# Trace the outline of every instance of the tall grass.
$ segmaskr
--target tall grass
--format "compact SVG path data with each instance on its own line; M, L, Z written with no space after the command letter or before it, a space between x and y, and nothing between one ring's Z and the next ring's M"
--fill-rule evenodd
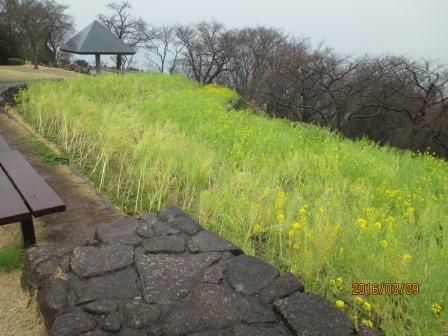
M331 301L339 303L355 323L379 326L389 335L440 335L447 332L448 308L448 164L429 155L420 155L379 146L366 140L350 141L318 127L263 118L246 111L226 111L225 104L237 96L232 91L215 86L202 87L183 77L154 74L81 77L65 81L34 84L20 94L18 110L36 130L59 145L68 153L70 160L117 204L133 214L156 209L169 204L175 204L187 210L209 228L225 236L242 247L248 253L261 255L284 270L290 270L301 277L308 291L321 293ZM388 295L352 296L351 291L354 282L374 282L421 283L421 292L417 295Z

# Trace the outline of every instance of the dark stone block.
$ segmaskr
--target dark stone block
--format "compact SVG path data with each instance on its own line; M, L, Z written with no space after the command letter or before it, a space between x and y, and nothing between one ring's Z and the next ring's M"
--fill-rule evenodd
M251 325L242 325L235 328L231 336L291 336L291 334L284 326L278 325L255 326Z
M157 222L159 223L154 224L153 228L154 230L154 236L166 236L175 235L181 233L181 231L173 228L167 224L162 222Z
M40 287L43 283L60 265L62 257L71 253L74 247L70 245L62 245L57 244L53 245L47 245L35 247L32 247L26 250L24 254L24 264L21 281L22 289L31 290L35 287ZM37 266L44 261L45 264L33 274Z
M190 251L194 253L201 252L211 252L230 251L233 255L238 255L243 253L240 249L227 240L211 232L206 230L202 230L196 234L189 240L188 245Z
M88 246L78 247L74 249L70 264L73 271L82 278L86 278L101 275L116 270L121 269L132 264L133 262L133 250L132 246L126 245L107 245L98 247L94 246Z
M316 294L296 293L288 297L275 301L274 306L285 322L297 335L342 336L355 335L355 329L353 325L343 312L326 300Z
M358 331L357 336L383 336L383 333L379 330L376 328L369 328L365 326L362 326Z
M77 296L77 303L84 303L96 300L100 300L105 298L112 299L129 299L140 295L138 284L137 274L133 268L130 268L102 276L90 278L84 281L76 288Z
M264 306L258 303L258 299L255 297L248 297L248 301L250 305L250 309L249 309L243 313L242 318L243 322L246 322L251 324L258 323L271 323L278 322L279 319L272 309L271 307Z
M128 218L118 220L107 224L103 224L99 226L96 232L96 238L102 242L119 244L132 245L136 245L141 242L141 238L137 236L136 232L138 225L138 220L129 216Z
M125 304L124 309L124 314L127 325L134 329L142 329L146 328L150 326L157 321L160 316L160 310L157 305L150 304L146 304L140 301L132 301Z
M202 279L203 282L205 283L218 284L225 276L225 263L221 262L218 263L213 265L206 270Z
M82 313L77 312L75 313L68 313L60 316L56 319L51 328L49 334L51 336L76 336L89 331L93 330L97 326L97 322L86 315Z
M290 273L286 273L275 280L273 284L265 289L261 290L260 295L260 302L264 304L272 303L276 300L287 296L297 291L304 292L304 286L294 274Z
M194 234L202 230L202 226L185 213L185 212L178 208L174 207L168 207L163 209L159 211L158 218L162 221L167 222L170 226L183 232L189 235Z
M117 311L118 307L117 303L107 299L103 299L105 300L100 300L92 302L88 304L83 307L84 311L94 314L103 315L107 315Z
M61 266L61 261L59 257L49 256L48 258L42 261L33 269L32 274L32 280L34 284L40 287L46 282L48 278L56 272Z
M106 331L114 333L121 329L122 321L120 315L116 312L111 314L110 314L103 320L101 324L101 328L105 331Z
M141 220L136 231L139 236L145 238L150 238L154 236L154 225Z
M39 304L39 309L44 319L45 324L48 330L49 329L57 317L68 310L69 306L68 307L69 284L67 280L52 277L48 280L40 291L38 291L37 300L38 306Z
M150 238L144 241L142 249L146 253L159 253L163 252L170 253L178 253L185 252L186 249L185 244L185 239L181 236L175 235L177 236L161 236Z
M234 325L241 321L243 313L249 309L249 303L244 299L231 290L219 285L204 284L179 302L168 314L164 320L164 334L168 336L181 335L208 330L223 329Z
M137 256L136 265L141 281L143 298L149 303L170 304L179 298L186 295L195 285L201 281L204 272L207 267L219 260L221 256L217 253L205 253L196 255L169 255L165 254L153 255L143 255Z
M230 285L237 291L247 295L251 295L268 286L278 277L278 271L271 265L255 257L250 256L240 255L229 260L227 264L227 278Z
M235 336L234 332L232 328L227 328L225 329L209 331L206 331L189 334L189 336Z

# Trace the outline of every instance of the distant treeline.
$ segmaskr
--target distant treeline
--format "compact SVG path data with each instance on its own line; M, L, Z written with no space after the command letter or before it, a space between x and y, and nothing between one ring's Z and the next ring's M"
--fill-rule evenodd
M261 109L273 116L302 122L313 123L336 130L351 138L367 137L377 142L406 149L435 152L438 156L448 157L448 68L423 60L391 56L354 58L343 56L324 46L313 49L307 39L298 39L288 36L278 29L262 27L227 30L221 23L201 23L188 26L161 28L162 36L153 40L153 46L159 61L156 66L160 71L181 72L202 83L214 82L235 89L255 108ZM163 58L167 49L171 59L165 67ZM172 39L166 40L167 34Z
M349 137L356 138L366 136L375 141L406 149L435 152L439 156L448 157L448 68L426 60L417 60L401 56L367 56L356 58L342 55L323 45L313 49L307 39L299 39L288 35L276 28L262 27L235 29L226 29L223 24L215 22L204 22L196 24L155 27L131 14L130 2L108 4L108 13L98 15L98 19L123 41L145 54L152 70L168 73L182 73L203 84L216 83L235 89L254 109L263 111L272 116L316 124L336 130ZM66 7L51 0L0 0L0 61L5 62L6 56L20 56L27 53L32 55L36 65L40 53L44 53L53 64L61 63L60 45L73 31L73 19L65 13ZM133 66L133 57L117 56L116 69L124 69Z

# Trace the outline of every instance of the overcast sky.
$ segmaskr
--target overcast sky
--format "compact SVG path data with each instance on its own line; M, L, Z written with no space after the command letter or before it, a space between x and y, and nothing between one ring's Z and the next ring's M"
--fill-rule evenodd
M189 23L215 19L223 23L228 27L238 27L264 25L277 27L292 35L300 37L309 37L314 45L323 42L340 53L353 55L372 54L398 54L417 58L422 57L448 64L448 0L223 0L219 1L213 0L129 0L133 7L132 12L153 24ZM61 0L69 6L68 12L74 16L78 31L93 21L97 14L107 12L106 7L108 0ZM139 57L141 67L143 58Z

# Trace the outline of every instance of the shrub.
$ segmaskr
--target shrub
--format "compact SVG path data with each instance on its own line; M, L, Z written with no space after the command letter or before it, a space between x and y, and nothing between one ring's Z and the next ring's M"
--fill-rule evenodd
M25 61L20 58L8 58L7 61L7 65L14 65L12 66L21 65L25 65Z

